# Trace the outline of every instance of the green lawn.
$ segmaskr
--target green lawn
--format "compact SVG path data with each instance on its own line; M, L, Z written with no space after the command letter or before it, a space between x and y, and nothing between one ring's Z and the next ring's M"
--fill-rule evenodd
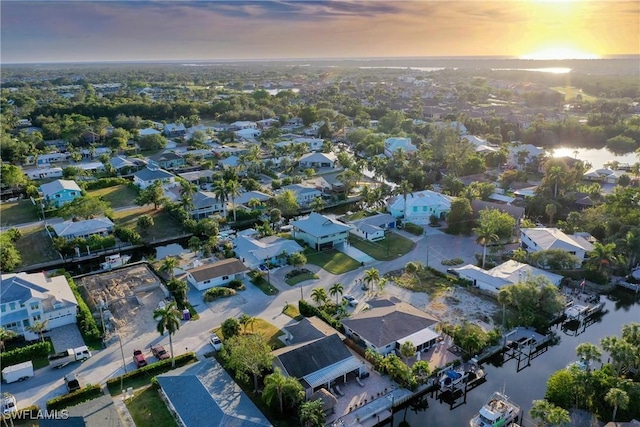
M127 407L134 421L137 426L172 427L177 427L177 423L169 411L166 405L162 400L158 391L151 386L136 393L134 397L125 401Z
M241 333L252 334L262 334L265 338L273 350L284 347L286 345L278 338L285 333L276 327L276 326L261 318L254 318L254 321L248 325L246 331L241 330ZM224 341L225 338L221 328L215 328L212 332L216 334Z
M342 274L356 269L360 267L360 263L348 256L334 249L323 252L316 252L312 250L305 251L308 263L319 266L333 274Z
M560 86L556 87L551 87L550 89L565 95L565 101L574 101L577 95L581 95L583 101L587 101L592 102L597 101L597 97L582 92L580 88L575 87L571 86Z
M311 273L304 273L292 277L286 280L286 283L290 285L290 286L294 286L301 282L308 280L317 279L318 279L318 275Z
M87 193L92 196L98 196L109 203L113 209L128 206L135 205L135 199L138 195L135 190L126 185L122 184L111 187L87 191Z
M436 296L455 285L455 281L451 278L446 278L435 274L430 270L423 268L417 276L408 273L402 272L398 274L388 274L387 277L397 285L415 292L424 292L431 296Z
M2 226L9 226L32 222L40 220L38 213L40 212L38 207L33 205L30 199L25 199L14 202L4 202L0 203L0 220Z
M414 244L411 240L397 234L391 232L386 235L385 239L377 242L371 242L352 235L348 238L351 245L374 258L374 259L386 261L395 259L408 253L414 248Z
M54 249L53 244L43 226L39 226L26 229L21 229L22 237L15 243L16 249L20 252L22 261L21 265L24 266L60 259L58 252Z
M254 279L251 279L251 283L260 289L264 294L269 295L274 295L278 293L279 292L277 288L276 288L267 281L264 276L260 276Z
M141 234L143 241L150 242L160 239L183 234L182 225L167 213L161 209L155 210L152 205L145 205L145 206L124 211L119 211L114 213L114 220L117 225L135 228ZM154 225L144 235L137 227L137 221L138 217L145 214L150 215L154 220Z
M302 320L303 316L302 317L297 307L293 304L287 304L283 309L283 313L288 316L297 321Z

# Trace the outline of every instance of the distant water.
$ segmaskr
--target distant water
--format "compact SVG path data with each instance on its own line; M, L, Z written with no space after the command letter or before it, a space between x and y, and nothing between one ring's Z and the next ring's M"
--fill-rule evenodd
M593 168L602 168L607 162L617 161L621 164L625 164L632 165L640 160L634 152L621 155L617 155L613 153L605 148L597 149L560 147L552 150L553 157L570 157L585 161L591 164Z
M555 74L565 74L570 73L573 69L566 67L545 67L541 68L493 68L492 71L528 71L548 73Z
M359 69L403 69L428 72L444 70L446 68L440 67L412 67L392 66L360 66Z

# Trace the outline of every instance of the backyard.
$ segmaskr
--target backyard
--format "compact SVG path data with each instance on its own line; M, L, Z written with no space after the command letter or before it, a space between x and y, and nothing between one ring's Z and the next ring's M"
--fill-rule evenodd
M151 205L145 205L145 206L114 212L114 221L118 226L137 228L137 219L142 215L146 214L151 216L155 224L144 233L140 230L137 230L142 237L143 241L150 242L174 236L178 236L183 234L182 225L161 208L157 210Z
M359 268L361 264L352 258L334 249L322 252L317 252L308 249L304 252L307 258L307 263L319 266L320 267L335 275L342 274Z
M285 333L272 324L260 318L254 318L254 320L247 325L245 330L241 328L241 332L251 334L262 334L273 350L284 347L284 343L278 338ZM212 331L224 340L224 335L221 328L217 328Z
M39 213L38 206L34 206L30 199L24 199L16 202L2 202L0 205L0 217L2 226L9 226L33 222L40 220L38 213Z
M54 249L53 244L50 238L42 225L29 228L21 229L22 237L15 243L16 249L20 252L22 261L21 265L24 266L61 259L59 253Z
M377 242L371 242L352 235L348 238L351 245L377 260L387 261L395 259L408 253L413 249L414 244L411 240L392 232L386 234L385 239Z
M113 209L134 205L135 203L135 199L138 195L136 191L128 186L123 184L116 186L93 190L87 192L89 195L99 197L109 203Z
M455 281L451 278L445 277L429 268L421 267L415 275L402 270L391 271L385 275L389 280L398 286L416 292L424 292L431 296L437 296L448 289L455 285Z
M158 391L152 386L150 386L135 393L134 397L125 401L127 407L136 425L141 426L168 427L177 427L177 423L172 416L166 405L162 400Z

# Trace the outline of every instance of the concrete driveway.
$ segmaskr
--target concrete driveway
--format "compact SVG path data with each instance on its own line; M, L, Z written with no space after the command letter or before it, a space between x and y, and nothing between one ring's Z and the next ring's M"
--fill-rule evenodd
M76 348L85 345L81 334L76 323L67 325L52 329L45 335L50 338L56 353L64 351L71 348Z

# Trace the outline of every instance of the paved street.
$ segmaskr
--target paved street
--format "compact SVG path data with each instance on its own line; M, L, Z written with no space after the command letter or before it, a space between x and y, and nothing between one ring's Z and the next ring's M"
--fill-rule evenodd
M481 252L481 247L476 244L473 237L450 236L437 229L427 228L428 236L415 236L400 232L416 242L416 248L404 256L389 262L375 261L353 271L340 275L334 275L322 270L318 271L319 279L305 282L293 287L285 283L284 276L291 267L285 267L271 271L270 280L280 291L276 296L267 296L247 281L247 290L240 292L236 296L204 304L198 291L190 290L188 297L199 313L200 320L182 323L180 330L173 337L175 354L194 351L201 355L212 350L208 342L209 331L229 317L236 317L243 313L262 318L281 328L293 320L281 312L285 303L296 303L302 294L308 300L313 288L320 287L327 289L337 281L343 284L345 294L350 294L360 301L365 299L364 291L354 281L363 277L364 270L373 267L384 273L402 268L407 262L417 260L426 265L428 256L429 266L445 272L448 267L441 264L442 259L461 258L466 262L474 263L474 254ZM46 400L64 393L63 376L72 371L76 372L84 384L104 383L108 379L123 373L123 360L118 340L112 340L106 349L95 351L92 358L82 363L78 362L59 370L48 368L39 369L34 377L24 382L3 385L3 390L15 394L20 407L37 404L44 409ZM159 335L155 330L141 334L131 341L121 343L127 370L135 369L131 359L134 348L148 349L150 345L162 343L169 350L168 337Z

